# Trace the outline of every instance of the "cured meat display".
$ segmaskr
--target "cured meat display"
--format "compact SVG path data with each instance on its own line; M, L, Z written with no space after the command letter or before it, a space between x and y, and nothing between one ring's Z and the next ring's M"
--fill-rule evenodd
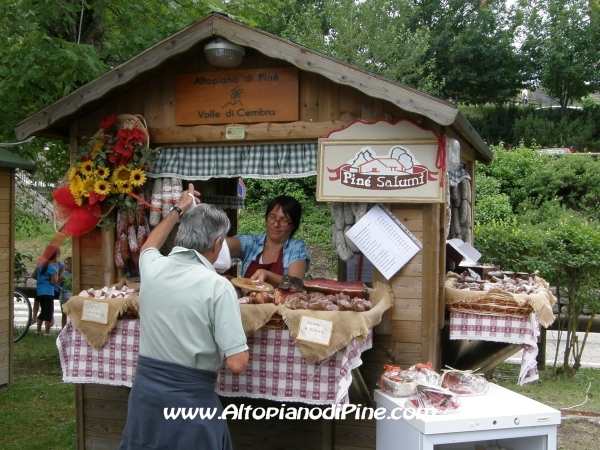
M532 274L496 271L487 273L487 279L482 280L480 276L471 270L467 270L462 273L460 277L456 279L454 288L461 290L472 291L488 291L498 289L515 294L534 294L538 292L539 286L534 279L540 275L539 270Z
M488 390L488 381L481 375L476 374L471 371L462 371L454 369L443 370L441 386L447 389L458 396L473 396L485 394Z
M246 296L239 299L239 303L258 304L273 303L277 305L283 305L294 310L301 309L323 311L349 311L362 312L370 310L372 307L371 302L365 299L356 297L352 299L348 296L343 294L331 295L315 292L309 293L297 292L287 295L278 289L272 292L251 292Z
M406 406L410 408L416 408L418 413L429 414L449 414L459 412L461 408L461 404L457 397L451 392L438 386L423 385L419 384L416 389L416 392L409 397Z
M322 278L316 278L314 279L309 279L304 281L304 288L310 292L319 292L327 294L336 294L341 293L353 297L361 297L366 298L368 295L368 290L364 283L357 281L343 282L335 280Z
M349 311L362 312L370 310L372 307L371 302L365 299L356 297L352 298L348 295L342 293L334 294L325 294L318 292L311 292L309 293L297 293L289 295L286 300L285 304L288 308L296 310L299 309L304 309L326 311Z
M324 278L303 281L293 277L285 276L280 284L279 288L271 292L251 292L246 296L239 299L240 303L256 304L273 303L277 305L283 305L294 310L339 311L349 311L362 312L370 310L372 306L371 302L366 299L368 291L365 285L360 282L341 282Z
M125 274L130 278L139 276L139 253L149 234L148 208L142 201L137 200L134 210L120 209L117 212L116 229L116 241L114 247L114 260L117 268L125 270ZM145 201L150 197L150 193L143 190L138 193L141 199Z

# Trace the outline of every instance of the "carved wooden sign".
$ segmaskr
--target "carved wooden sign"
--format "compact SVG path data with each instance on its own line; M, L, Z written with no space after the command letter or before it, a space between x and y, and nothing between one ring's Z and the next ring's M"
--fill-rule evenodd
M439 141L432 131L421 128L411 123L406 121L396 124L381 122L370 123L358 122L338 132L334 132L324 139L319 139L317 174L317 201L390 202L407 202L420 203L443 202L444 191L440 182L441 170L436 167L436 161L441 157Z
M276 68L181 74L176 76L176 125L272 122L297 121L299 116L299 97L298 68L292 67Z

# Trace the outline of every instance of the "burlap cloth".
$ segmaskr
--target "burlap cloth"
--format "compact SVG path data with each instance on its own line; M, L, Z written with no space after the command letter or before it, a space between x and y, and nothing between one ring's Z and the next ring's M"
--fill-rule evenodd
M456 279L460 276L453 272L448 272L446 276L445 287L445 298L447 304L477 302L485 299L498 300L513 300L520 305L529 304L533 309L537 316L539 323L546 328L554 322L555 318L551 307L556 303L557 299L549 290L549 284L543 279L539 277L534 277L534 281L538 286L538 291L534 294L515 294L499 289L492 289L488 291L465 291L454 288Z
M243 326L246 334L250 335L267 323L275 313L281 314L293 338L297 337L302 316L327 320L333 322L332 333L328 346L297 340L296 347L302 355L310 362L316 362L327 358L347 345L351 340L356 339L362 340L366 339L371 329L380 322L384 312L393 306L393 297L389 286L376 282L369 298L373 306L371 310L363 312L341 311L292 310L283 306L277 306L273 304L255 305L240 304Z
M137 293L129 297L123 298L115 298L103 299L87 297L73 296L67 302L63 304L63 311L81 334L95 350L101 348L105 343L111 331L116 325L119 318L124 315L139 314L139 299ZM83 309L84 300L90 300L108 303L108 320L107 324L85 321L81 320ZM115 285L119 288L122 287L125 281L121 280ZM135 288L136 284L128 282L126 284L130 287Z

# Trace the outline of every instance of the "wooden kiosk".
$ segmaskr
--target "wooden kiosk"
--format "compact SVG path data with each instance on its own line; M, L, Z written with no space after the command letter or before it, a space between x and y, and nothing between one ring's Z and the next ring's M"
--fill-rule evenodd
M152 147L172 148L250 146L272 144L308 144L316 161L317 140L358 121L368 122L382 120L392 123L405 119L422 128L459 141L461 159L472 178L476 159L488 164L492 158L490 150L455 106L269 34L213 13L164 40L18 124L14 129L19 140L34 135L68 140L74 154L82 137L93 136L100 122L109 114L142 114L147 121ZM414 363L432 361L439 369L442 347L441 338L444 321L444 297L446 209L442 201L422 203L414 201L404 203L388 202L391 210L423 244L422 250L389 281L375 273L373 278L391 285L396 302L390 314L390 334L375 334L372 349L362 355L361 375L371 394L385 364L409 365ZM375 448L375 421L236 421L229 424L235 448L341 449ZM77 449L104 449L117 448L124 424L129 389L91 384L76 384ZM100 287L114 282L116 272L109 248L101 246L112 238L95 230L73 241L74 292L91 286ZM219 103L207 95L184 111L180 106L198 94L194 89L228 83L239 75L272 77L274 73L287 75L289 83L282 89L259 91L251 98L252 88L237 77L236 82L245 91L232 96ZM245 54L240 66L223 69L208 64L203 47L218 36L244 48ZM201 183L202 192L236 195L237 178L214 178ZM260 404L264 401L245 399L245 403ZM233 232L238 224L232 219Z
M12 380L13 340L12 323L13 311L14 267L14 258L15 254L14 247L15 229L14 225L15 207L15 169L23 169L33 173L35 165L3 149L0 149L0 287L0 392L6 389L6 385Z

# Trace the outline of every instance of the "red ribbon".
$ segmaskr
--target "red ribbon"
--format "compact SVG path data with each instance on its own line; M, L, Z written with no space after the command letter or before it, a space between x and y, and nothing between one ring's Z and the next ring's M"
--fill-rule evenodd
M438 145L436 157L436 161L435 165L437 169L441 170L442 173L440 177L440 186L444 186L444 173L446 170L446 137L441 135L438 139Z

